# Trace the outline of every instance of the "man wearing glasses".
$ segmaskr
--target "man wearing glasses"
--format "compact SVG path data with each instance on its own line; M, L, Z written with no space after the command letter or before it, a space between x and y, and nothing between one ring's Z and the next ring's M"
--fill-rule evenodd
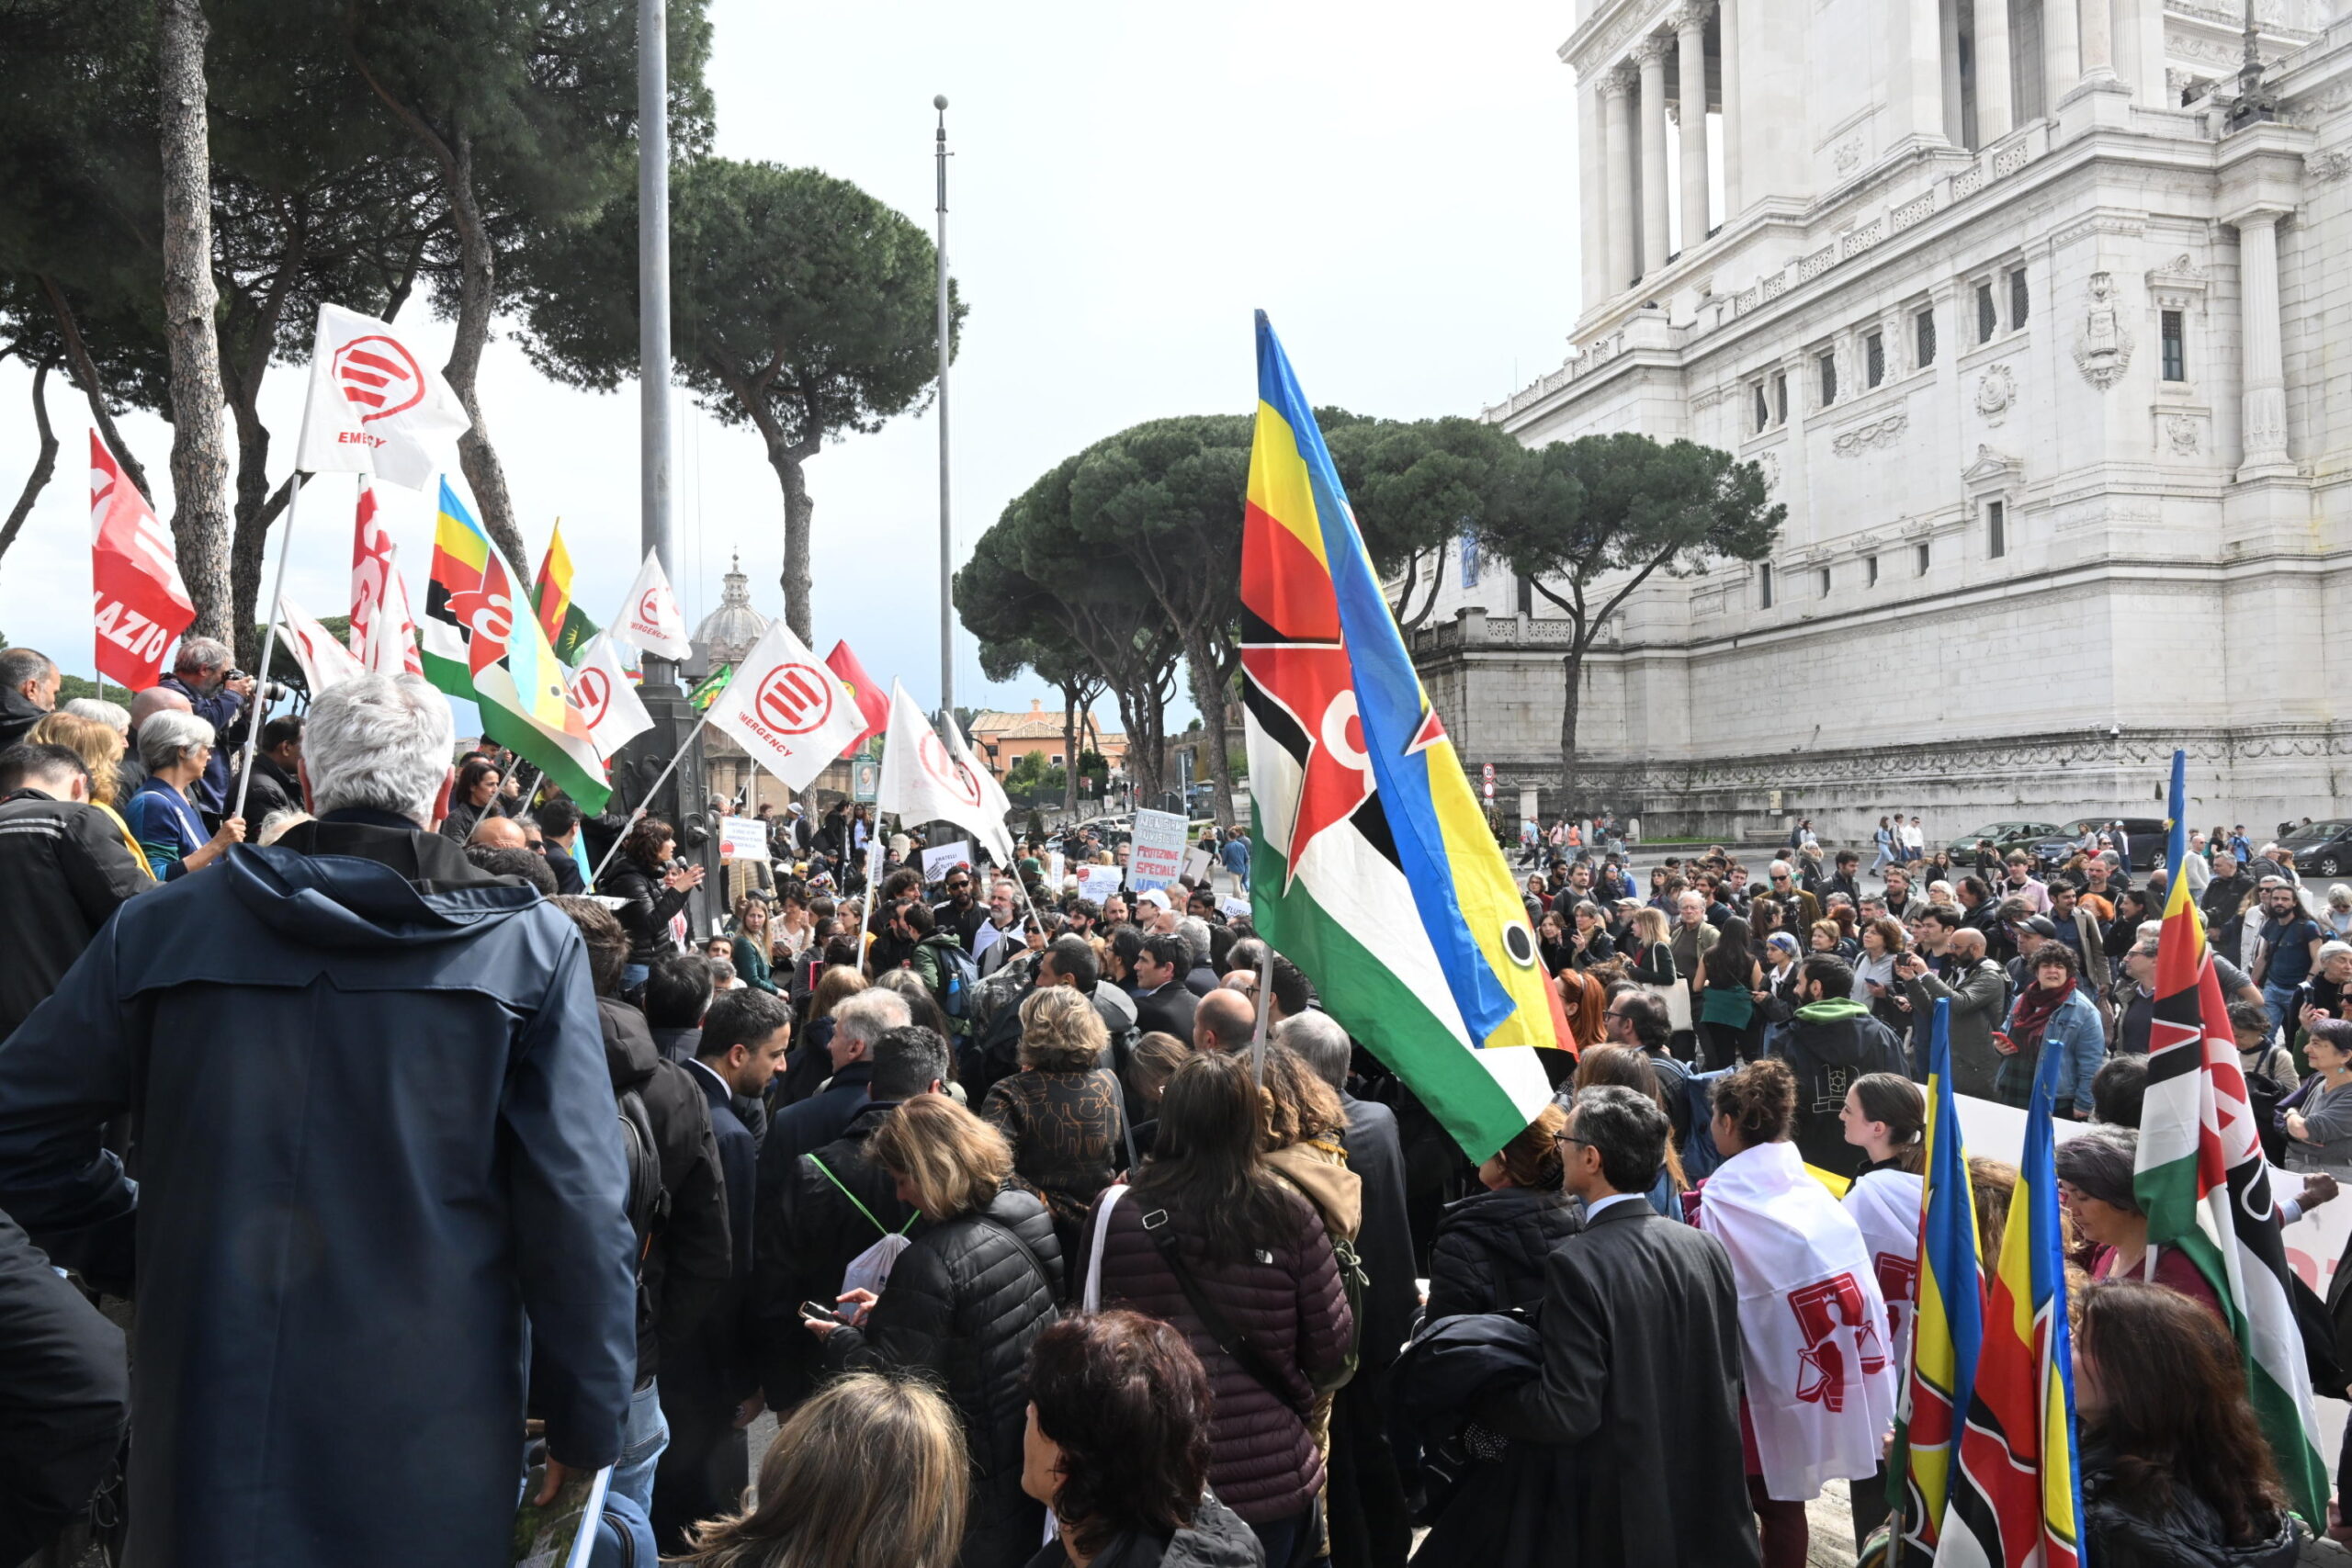
M1807 931L1822 917L1819 898L1797 886L1792 865L1786 861L1776 860L1769 866L1769 899L1781 908L1784 930Z
M989 910L978 903L975 895L973 875L968 866L960 863L949 870L942 881L946 898L933 908L936 929L952 932L958 942L970 952L974 935L989 919Z

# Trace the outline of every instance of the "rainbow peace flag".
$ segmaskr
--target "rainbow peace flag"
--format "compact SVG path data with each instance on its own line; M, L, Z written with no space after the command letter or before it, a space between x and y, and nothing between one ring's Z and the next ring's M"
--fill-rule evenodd
M1257 315L1259 399L1244 519L1241 574L1246 718L1252 795L1251 905L1258 930L1312 978L1330 1013L1411 1088L1474 1160L1482 1160L1524 1129L1550 1098L1549 1079L1530 1046L1561 1046L1570 1038L1559 999L1544 969L1523 903L1442 725L1422 691L1310 409L1264 313Z

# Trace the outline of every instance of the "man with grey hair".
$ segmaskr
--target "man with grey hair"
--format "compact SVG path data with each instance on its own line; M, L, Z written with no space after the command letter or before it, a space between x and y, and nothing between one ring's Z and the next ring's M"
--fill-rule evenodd
M29 648L0 649L0 748L19 741L30 728L53 709L62 673L48 656Z
M127 1490L131 1555L181 1562L320 1562L364 1565L504 1561L518 1489L526 1352L556 1481L608 1465L620 1454L635 1367L635 1237L587 953L573 923L530 888L477 872L456 845L425 832L450 773L447 702L420 679L366 674L321 694L300 769L315 820L123 905L41 1007L0 1048L0 1204L62 1265L116 1292L138 1292L131 1363L141 1452ZM103 1142L107 1123L128 1114L141 1130L136 1183ZM383 1496L431 1500L431 1506L348 1509L355 1476ZM355 1354L355 1324L388 1325Z
M1182 978L1185 988L1197 997L1204 997L1219 987L1219 976L1210 964L1211 934L1207 921L1200 917L1188 915L1179 919L1175 930L1185 944L1191 963Z
M877 986L852 995L834 1006L831 1038L820 1045L803 1044L799 1049L826 1051L832 1074L817 1094L777 1111L761 1145L758 1186L763 1199L788 1179L799 1156L838 1139L866 1102L874 1071L872 1047L891 1031L908 1028L913 1018L905 997Z
M209 821L217 818L226 807L230 754L242 748L245 736L245 722L255 685L253 676L230 671L231 651L225 644L207 637L187 637L181 640L175 654L173 671L159 683L184 695L194 714L210 723L216 734L216 749L204 774L192 791L194 802Z

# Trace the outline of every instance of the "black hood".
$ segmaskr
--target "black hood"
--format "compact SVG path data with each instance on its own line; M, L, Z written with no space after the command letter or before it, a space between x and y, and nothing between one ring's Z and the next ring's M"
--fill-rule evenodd
M599 996L597 1003L611 1080L616 1091L640 1088L653 1077L661 1056L641 1010L616 998Z
M1477 1192L1444 1206L1441 1221L1442 1229L1469 1235L1490 1252L1508 1258L1532 1274L1542 1277L1549 1252L1560 1242L1581 1229L1576 1212L1560 1193L1514 1187Z

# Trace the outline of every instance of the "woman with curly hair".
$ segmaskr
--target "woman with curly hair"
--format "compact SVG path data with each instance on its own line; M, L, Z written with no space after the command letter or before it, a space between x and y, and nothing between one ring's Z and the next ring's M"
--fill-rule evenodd
M621 852L599 876L597 893L625 900L614 913L631 941L620 987L625 994L644 986L653 962L677 950L670 931L670 920L684 908L689 894L703 880L703 868L672 869L671 864L676 852L674 828L658 817L639 818L623 839Z
M979 1113L1003 1134L1012 1149L1016 1182L1041 1198L1051 1214L1065 1257L1072 1257L1089 1205L1127 1164L1123 1090L1115 1073L1101 1065L1107 1044L1106 1026L1089 998L1070 986L1032 990L1020 1005L1019 1071L999 1080L989 1089Z

